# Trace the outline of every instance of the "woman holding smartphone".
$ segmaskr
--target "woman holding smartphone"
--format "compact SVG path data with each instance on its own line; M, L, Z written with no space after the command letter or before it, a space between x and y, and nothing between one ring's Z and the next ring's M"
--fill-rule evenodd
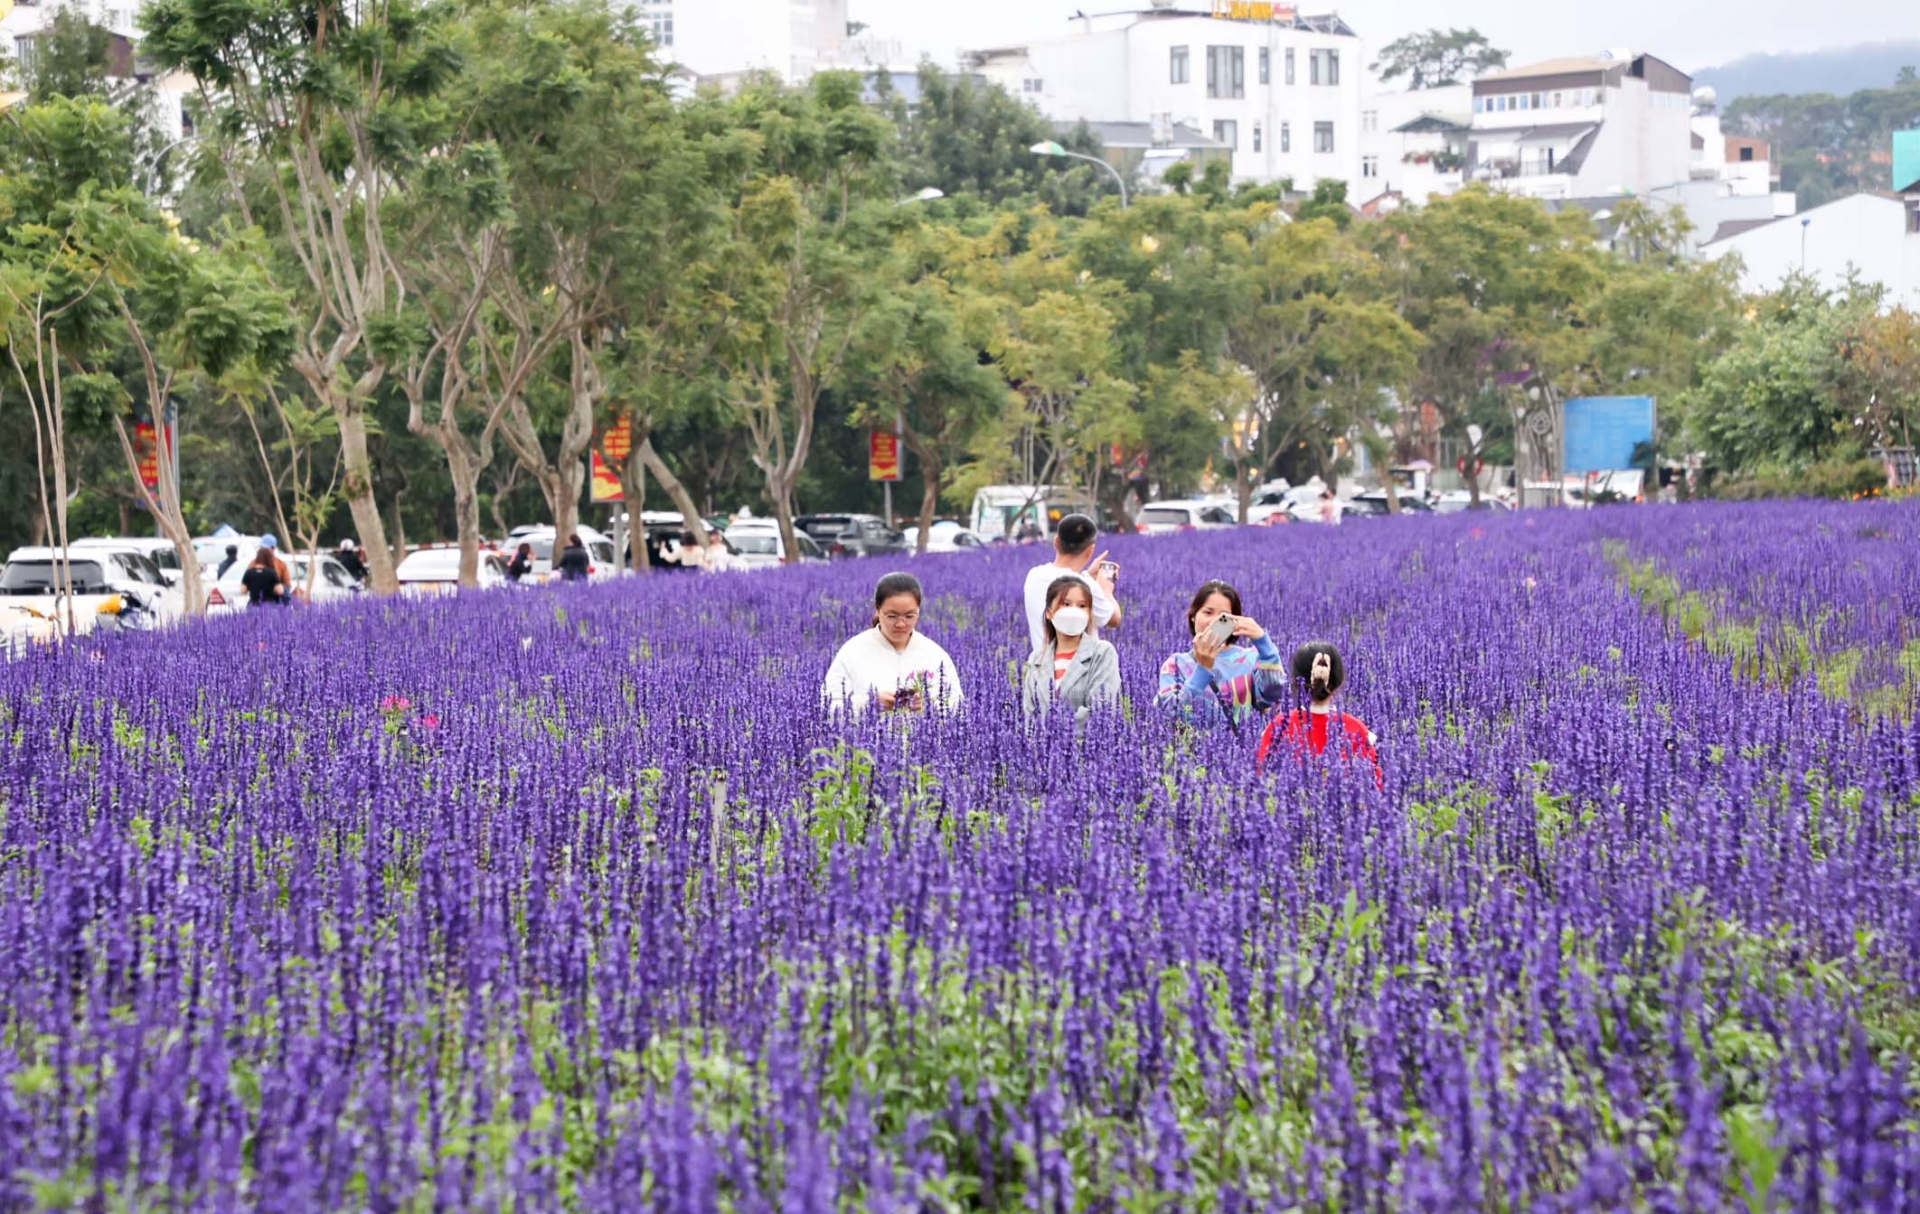
M1262 627L1243 613L1239 593L1227 582L1215 580L1203 584L1193 598L1186 616L1194 639L1190 650L1173 653L1161 667L1155 703L1164 712L1204 729L1236 727L1249 719L1262 716L1285 700L1286 684L1281 655Z
M872 626L846 642L837 653L824 679L821 694L825 708L857 715L865 711L871 701L886 712L921 712L931 705L951 710L963 699L959 678L950 656L940 645L916 631L924 595L919 581L908 573L891 573L881 578L875 590Z
M1022 680L1023 706L1029 717L1044 717L1056 702L1073 710L1077 721L1085 719L1094 703L1112 704L1119 699L1121 684L1117 653L1110 643L1088 634L1092 622L1093 594L1082 577L1070 574L1053 580L1048 589L1042 618L1046 643L1033 651L1024 668Z

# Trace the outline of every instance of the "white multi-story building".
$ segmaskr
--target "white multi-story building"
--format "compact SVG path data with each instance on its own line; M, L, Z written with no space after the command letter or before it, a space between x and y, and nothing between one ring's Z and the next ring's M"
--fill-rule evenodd
M847 0L739 0L725 5L698 0L642 0L636 11L666 55L705 80L724 82L752 72L772 72L789 81L802 82L818 71L836 64L847 38Z
M38 41L60 12L70 12L107 31L112 37L107 56L110 89L144 86L149 90L149 114L154 129L167 145L192 135L187 104L195 90L192 77L182 74L159 75L138 57L139 18L145 4L140 0L30 0L10 6L0 18L0 46L4 46L18 69L30 68L36 54Z
M1218 0L1208 9L1181 9L1158 0L1148 9L1073 18L1067 35L1018 45L963 52L963 67L1001 85L1057 121L1146 123L1193 128L1230 149L1233 178L1261 182L1289 179L1302 191L1324 178L1348 182L1352 198L1360 173L1360 94L1364 68L1359 38L1337 15L1309 16L1279 4Z
M1473 112L1466 167L1468 180L1484 180L1503 190L1548 200L1647 194L1652 188L1690 180L1692 162L1691 77L1652 55L1621 53L1592 58L1559 59L1490 74L1472 84Z
M1360 121L1360 183L1348 197L1363 208L1384 198L1417 205L1432 196L1450 194L1461 186L1473 106L1471 85L1454 85L1420 90L1367 92L1363 97Z

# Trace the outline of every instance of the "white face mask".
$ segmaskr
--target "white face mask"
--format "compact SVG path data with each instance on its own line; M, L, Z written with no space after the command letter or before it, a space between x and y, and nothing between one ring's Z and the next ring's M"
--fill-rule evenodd
M1066 606L1058 609L1050 619L1056 632L1063 636L1078 637L1085 633L1090 623L1090 612L1085 608Z

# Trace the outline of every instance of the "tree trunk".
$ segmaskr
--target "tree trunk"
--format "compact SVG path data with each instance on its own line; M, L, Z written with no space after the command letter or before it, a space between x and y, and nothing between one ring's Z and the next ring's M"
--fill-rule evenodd
M649 434L635 449L644 468L659 482L683 517L684 527L693 534L695 542L703 551L709 541L708 530L693 498L685 485L666 464L653 445Z
M124 458L136 485L140 487L160 533L174 544L182 570L181 589L184 609L189 616L205 615L206 604L201 581L199 564L194 551L191 533L185 521L179 491L168 452L164 448L158 452L157 464L159 483L157 492L149 493L140 478L139 460L123 420L115 417L115 427ZM176 423L174 442L179 442Z
M646 471L638 443L631 448L622 469L623 504L628 515L627 540L632 559L628 562L631 569L638 574L651 574L652 566L646 544L647 534L644 521L646 486Z
M1240 454L1237 448L1234 462L1235 470L1236 495L1238 506L1238 523L1243 526L1248 524L1252 490L1251 471L1248 457Z
M455 433L444 445L453 493L456 530L460 551L457 585L470 589L478 586L479 544L481 535L478 484L484 465L468 450L464 436Z
M931 529L937 508L940 492L939 469L922 460L923 491L919 516L916 546L918 553L924 555L928 551Z
M796 562L799 554L790 486L781 478L769 475L767 479L769 495L773 501L783 552L788 563Z
M344 489L360 547L364 550L370 582L375 593L390 594L398 591L396 567L398 559L390 548L374 491L367 441L367 429L364 414L350 400L329 398L337 421L345 471ZM398 504L396 497L396 524Z

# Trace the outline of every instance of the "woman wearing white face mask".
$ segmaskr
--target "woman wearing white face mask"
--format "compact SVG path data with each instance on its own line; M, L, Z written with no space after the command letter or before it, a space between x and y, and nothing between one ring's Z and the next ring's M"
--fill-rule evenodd
M1031 653L1023 673L1023 705L1028 716L1044 716L1056 702L1071 707L1077 720L1084 720L1093 705L1117 703L1121 687L1117 653L1111 643L1086 635L1092 620L1092 597L1084 579L1071 575L1056 579L1048 588L1043 619L1044 643Z

